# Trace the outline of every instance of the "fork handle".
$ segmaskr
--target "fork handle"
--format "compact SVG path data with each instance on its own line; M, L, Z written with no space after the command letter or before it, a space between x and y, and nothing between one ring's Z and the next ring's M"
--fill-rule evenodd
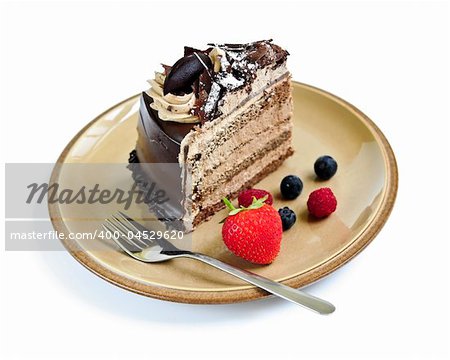
M246 270L240 269L216 259L200 253L187 252L181 256L183 256L203 262L228 273L269 292L270 293L309 309L323 315L332 313L335 309L334 305L326 301L308 294L304 292L287 286L251 272Z

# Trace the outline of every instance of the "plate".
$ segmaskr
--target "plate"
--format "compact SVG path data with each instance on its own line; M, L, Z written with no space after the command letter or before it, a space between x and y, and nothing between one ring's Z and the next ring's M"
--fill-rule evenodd
M200 225L193 233L192 247L194 251L198 251L290 286L300 288L312 283L331 273L354 257L373 240L388 218L395 200L398 182L397 167L393 152L386 138L373 122L359 110L347 102L323 90L301 83L293 82L294 116L294 144L295 154L284 162L280 168L255 186L269 191L275 195L274 205L277 209L287 205L297 213L297 223L290 230L284 233L280 254L272 264L263 266L251 264L231 254L222 242L220 221L226 216L225 210L218 213L209 221ZM151 297L185 303L232 303L262 298L268 294L225 273L190 259L180 259L158 264L146 264L135 261L118 250L112 251L87 246L84 240L62 240L64 245L76 260L103 279L128 290ZM69 178L61 165L72 163L125 163L136 142L139 101L139 95L135 95L104 112L83 128L64 149L52 174L51 182L62 184ZM338 210L328 218L319 221L308 217L306 202L309 192L324 186L331 187L338 200ZM49 211L55 229L65 234L92 231L100 227L100 220L77 222L70 221L70 215L60 204L49 204ZM297 200L285 201L279 197L279 184L282 178L289 174L297 174L304 180L304 190ZM333 156L339 163L338 173L327 182L316 180L312 166L316 158L325 154Z

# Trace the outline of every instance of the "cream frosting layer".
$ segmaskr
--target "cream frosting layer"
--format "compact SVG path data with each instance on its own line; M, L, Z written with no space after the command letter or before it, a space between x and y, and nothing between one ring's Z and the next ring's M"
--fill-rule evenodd
M228 139L225 143L216 148L211 156L207 156L203 155L199 163L204 171L215 168L225 163L230 163L230 159L239 147L240 151L240 156L243 157L262 147L283 132L292 130L292 125L290 118L292 111L292 106L289 98L288 100L276 107L270 108L257 115L257 121L248 121L239 131ZM241 147L243 143L246 147ZM234 162L233 166L237 165Z
M229 63L226 57L226 54L224 50L219 48L220 47L214 47L208 54L212 62L214 72L218 72L223 68L228 68L226 67L230 64Z
M269 87L276 83L289 74L285 63L274 69L268 68L268 67L256 70L255 74L255 78L251 84L251 88L250 92L245 88L231 92L218 102L218 112L221 113L221 117L228 115L248 100L259 95L260 94Z
M153 102L150 106L155 110L158 111L159 118L164 121L172 121L182 123L199 123L199 118L191 113L196 100L193 92L183 95L175 95L170 93L164 96L163 87L165 79L165 75L159 72L155 72L155 78L148 81L151 86L150 90L146 93L153 98Z
M219 138L225 135L228 128L232 126L236 118L247 112L250 107L259 101L263 101L267 94L269 94L284 81L290 81L289 73L285 68L285 72L277 73L278 77L273 76L270 71L261 73L257 85L259 85L257 89L252 87L250 93L242 90L228 94L224 99L227 105L222 107L223 113L220 117L202 125L202 127L188 133L181 143L180 149L179 162L182 165L193 160L196 154L202 153L206 144L214 143L214 138ZM189 149L189 153L185 154L185 149ZM233 102L233 107L230 106Z
M243 171L242 171L232 178L229 182L225 183L218 187L202 201L201 206L204 208L214 205L217 201L230 194L237 191L247 182L257 175L261 170L287 153L291 150L291 139L289 139L275 149L269 152L262 158L256 161ZM196 209L194 214L198 214L198 209Z
M227 160L222 163L206 176L201 179L198 185L200 193L207 190L211 187L215 187L223 181L222 176L225 172L238 168L243 162L255 154L261 149L267 148L283 134L290 133L292 132L292 128L289 122L286 122L280 126L267 128L264 132L264 136L258 139L255 139L246 144L233 153L231 153L227 156Z
M216 143L218 139L225 137L228 129L237 123L240 117L250 116L250 120L232 137L213 151L213 155L202 159L201 169L190 169L192 175L190 179L192 186L196 186L199 195L193 194L193 203L188 217L193 219L200 212L199 205L203 208L216 204L221 198L239 190L244 184L258 174L262 168L267 166L292 150L290 137L276 148L272 150L237 174L228 182L222 183L217 187L215 183L226 170L238 165L257 151L266 147L273 141L283 134L292 132L292 122L290 118L292 114L292 99L290 95L290 78L287 74L282 74L280 79L264 89L256 96L229 114L204 125L209 128L205 131L203 127L194 132L189 133L187 137L193 136L186 144L188 147L183 146L184 139L181 146L180 161L181 165L185 164L189 167L197 153L205 154L204 148L208 148L208 144ZM277 87L281 92L288 91L289 95L283 102L272 97ZM258 131L264 133L265 138L259 142L250 139ZM267 101L274 101L272 105L254 113L253 110ZM201 204L197 202L198 197L209 188L215 188L212 193L202 198ZM205 177L205 171L218 165L220 168L215 169L212 173ZM238 145L247 142L242 149L235 151ZM188 148L188 154L183 153ZM183 162L186 156L186 163Z

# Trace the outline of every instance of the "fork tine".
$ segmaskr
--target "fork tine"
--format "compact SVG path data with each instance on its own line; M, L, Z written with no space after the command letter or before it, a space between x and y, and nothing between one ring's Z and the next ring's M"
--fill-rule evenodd
M134 255L131 249L127 248L131 245L125 241L121 232L119 232L120 236L118 238L115 236L111 236L111 238L124 252L133 257L134 257ZM109 227L105 224L101 224L104 229L114 235L115 231Z
M132 231L134 234L143 232L131 222L129 217L125 214L119 211L117 213L118 217L117 217L113 215L113 216L116 220L121 222L121 226L122 225L130 231ZM153 241L152 241L144 236L141 236L138 240L147 247L152 246L154 245ZM125 222L126 224L122 223Z
M173 244L162 236L159 236L151 239L143 236L141 239L142 242L146 242L148 247L157 245L167 250L179 251L179 249ZM137 231L142 233L142 229L147 229L143 225L133 219L124 213L118 210L118 216L131 227Z
M116 215L112 215L112 218L124 229L125 229L126 234L129 239L130 243L132 241L138 246L142 248L146 248L150 246L152 245L148 243L146 243L143 239L144 235L139 231L137 231L137 232L130 228L125 224L123 222L120 218L115 216ZM130 240L130 235L129 237L130 231L133 235L131 239Z
M139 232L140 231L130 220L128 216L120 211L117 212L117 213L120 217L122 219L128 223L130 227L132 227L134 230Z
M125 241L136 250L142 250L145 246L144 247L132 240L136 237L130 238L130 237L128 233L126 226L125 228L116 218L114 222L110 219L106 219L106 222L116 230L121 235L122 239L122 241ZM126 228L126 231L122 230ZM121 225L121 228L118 226Z

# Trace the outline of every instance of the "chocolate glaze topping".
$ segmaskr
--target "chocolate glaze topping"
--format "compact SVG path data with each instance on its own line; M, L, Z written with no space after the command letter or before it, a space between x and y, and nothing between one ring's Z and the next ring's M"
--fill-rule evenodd
M164 86L164 93L180 94L194 92L196 100L193 110L193 114L199 117L201 123L212 120L221 115L217 110L218 103L225 93L239 89L249 85L255 79L256 70L270 66L274 69L284 62L289 54L279 46L272 43L272 40L264 40L246 44L207 44L212 46L204 51L185 46L184 57L178 60L172 67L165 65L166 79ZM213 72L213 65L208 55L214 47L225 51L225 59L221 59L221 69L217 72Z

